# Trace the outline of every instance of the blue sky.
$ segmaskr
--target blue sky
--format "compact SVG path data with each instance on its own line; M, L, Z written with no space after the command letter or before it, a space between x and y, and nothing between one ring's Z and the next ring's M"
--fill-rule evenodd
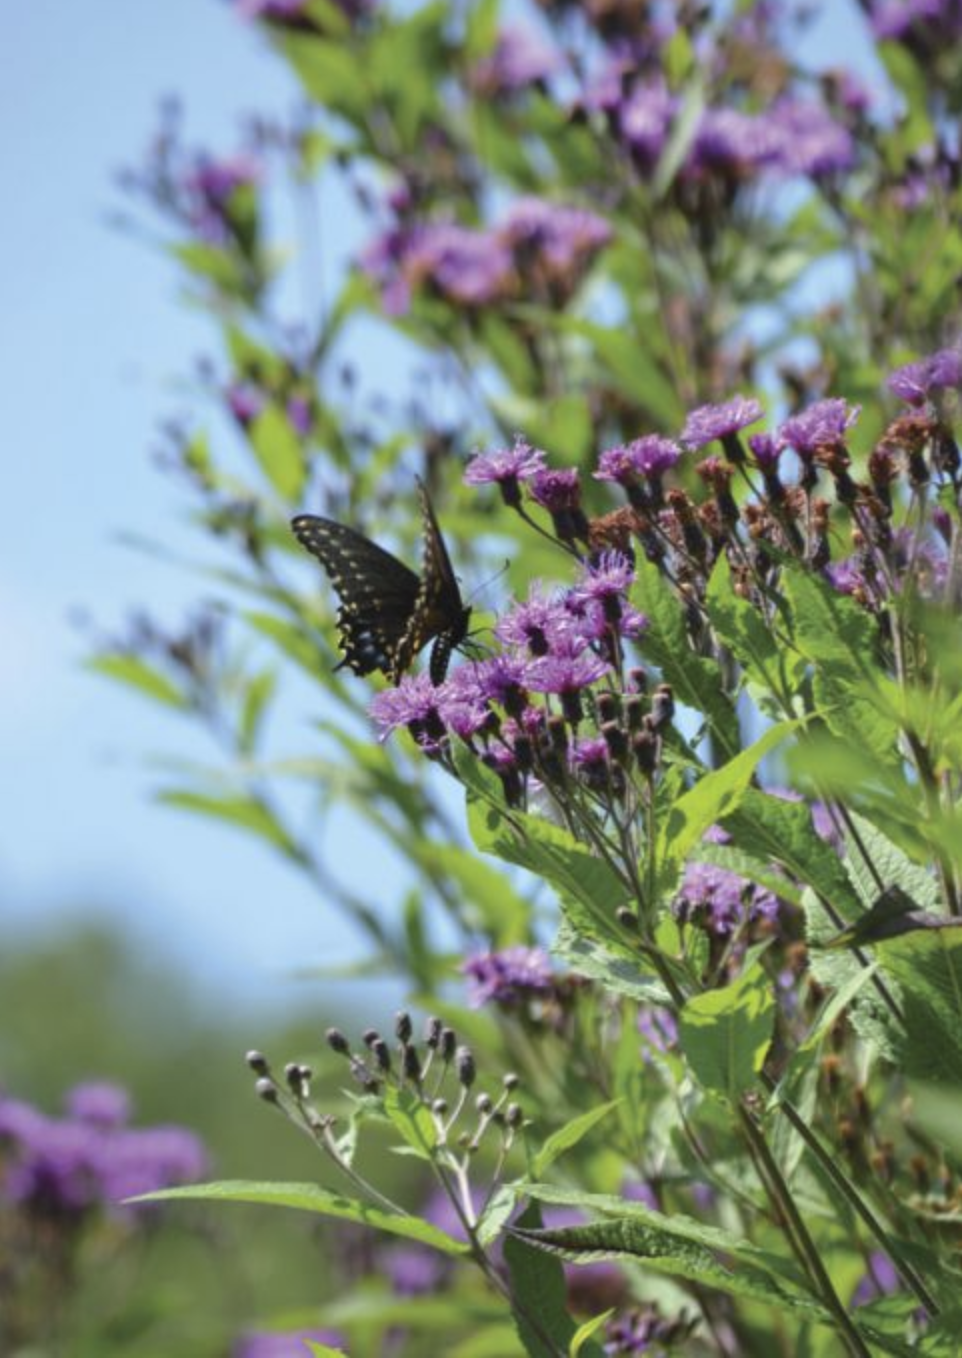
M174 90L185 103L189 140L227 150L236 140L239 114L252 106L285 111L296 101L292 81L255 33L215 0L170 0L131 7L128 0L100 0L87 7L35 0L6 23L7 53L0 103L0 169L6 187L0 267L0 365L5 381L1 468L6 524L0 539L0 749L0 944L21 932L57 928L65 913L96 910L122 923L141 948L182 961L195 982L246 1004L291 1001L288 968L320 956L345 955L350 941L332 933L315 896L296 874L244 837L152 805L148 790L161 780L144 765L145 754L199 756L191 729L82 669L85 641L70 619L82 612L107 629L138 605L174 621L197 594L196 580L121 546L121 534L164 535L184 510L175 488L150 462L159 417L187 404L177 384L211 339L203 320L177 303L177 273L163 257L107 225L120 200L111 183L119 167L136 162L155 125L158 100Z
M203 757L191 728L82 670L85 641L70 619L82 612L106 629L144 604L173 623L198 594L195 578L121 546L123 533L153 537L173 532L184 503L148 456L160 416L190 405L178 383L211 340L203 319L177 303L177 271L160 255L108 226L120 200L111 183L120 166L135 162L155 126L158 101L171 91L183 98L190 141L230 150L244 109L289 110L297 101L292 81L258 36L218 0L161 0L132 7L128 0L98 0L87 7L35 0L7 21L5 75L0 92L0 169L6 187L0 260L0 370L5 378L1 470L6 521L0 539L0 749L0 944L19 933L57 928L65 914L96 908L128 929L141 948L182 961L186 975L221 999L286 1006L293 1001L289 969L317 959L345 960L353 947L300 876L244 836L152 805L148 790L162 780L145 765L145 754ZM841 12L849 7L832 5L815 45L837 60L853 55Z

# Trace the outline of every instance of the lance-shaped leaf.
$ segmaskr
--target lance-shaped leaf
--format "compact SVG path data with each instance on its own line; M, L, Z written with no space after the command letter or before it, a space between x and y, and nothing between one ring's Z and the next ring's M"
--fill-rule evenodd
M684 1055L695 1077L702 1087L733 1101L753 1086L766 1057L773 1033L775 1004L771 983L757 959L738 979L722 989L707 991L688 1000L680 1012L679 1035Z

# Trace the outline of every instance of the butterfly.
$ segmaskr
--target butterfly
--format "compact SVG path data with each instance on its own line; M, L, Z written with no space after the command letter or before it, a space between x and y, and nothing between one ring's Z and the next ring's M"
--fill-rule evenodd
M325 518L306 514L295 517L290 524L299 542L321 562L330 577L341 603L338 612L339 644L344 656L337 669L346 666L362 677L378 669L396 684L428 641L435 640L428 669L434 685L443 682L452 653L467 637L471 608L465 605L427 491L419 479L417 484L423 527L423 551L420 577L397 558L350 527Z

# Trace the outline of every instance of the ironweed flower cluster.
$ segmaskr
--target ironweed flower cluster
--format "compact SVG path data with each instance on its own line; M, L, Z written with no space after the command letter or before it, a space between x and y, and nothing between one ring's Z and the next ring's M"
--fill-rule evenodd
M377 283L388 314L404 314L417 293L432 294L457 305L468 314L523 296L534 296L561 308L577 289L596 255L611 238L611 229L603 218L585 209L555 204L532 196L517 200L500 223L487 229L454 222L434 222L417 219L404 212L399 221L369 245L361 261L363 270Z

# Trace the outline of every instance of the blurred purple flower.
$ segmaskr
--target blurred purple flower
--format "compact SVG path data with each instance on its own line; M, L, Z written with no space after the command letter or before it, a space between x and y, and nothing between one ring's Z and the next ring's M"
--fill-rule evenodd
M618 445L603 452L599 458L598 471L594 474L596 479L614 481L625 485L635 474L645 477L660 477L675 464L681 455L681 450L673 440L657 435L647 435L626 445Z
M572 590L570 597L575 601L596 602L604 604L611 599L618 599L627 594L634 580L634 568L630 560L617 551L609 551L601 554L596 561L587 563L583 569L581 577Z
M776 921L779 908L778 898L772 892L757 886L731 870L711 864L694 862L686 865L681 886L673 903L673 910L677 918L685 922L701 922L711 934L726 939L744 922L759 919Z
M577 468L557 470L540 470L536 472L531 481L532 496L537 503L553 514L579 508L581 500L581 492Z
M827 398L814 403L806 409L784 421L777 432L776 438L780 448L792 447L800 456L812 455L820 446L834 445L842 441L846 432L857 420L861 410L860 406L849 407L843 398Z
M898 1272L887 1254L877 1250L871 1252L868 1263L868 1270L857 1285L851 1300L851 1307L856 1308L885 1295L891 1294L899 1290L900 1284Z
M522 90L536 82L543 81L559 69L561 62L559 53L530 29L520 25L508 24L498 35L493 52L476 64L472 73L472 83L477 90L493 94L509 94Z
M637 87L625 98L620 90L620 72L615 71L619 85L611 103L618 108L618 124L621 135L644 172L655 168L664 150L679 103L661 79L653 83Z
M555 273L565 275L584 264L586 260L610 240L612 233L611 227L604 219L585 209L560 205L535 197L525 197L517 200L510 209L499 233L502 239L516 251L520 247L537 253L537 257Z
M533 660L527 668L527 686L536 692L553 693L561 695L579 692L597 681L609 668L608 662L595 654L582 654L575 656L549 655Z
M941 350L930 356L895 369L887 379L888 388L900 398L915 406L923 404L935 391L962 387L962 351L956 348Z
M399 1296L412 1297L436 1293L450 1271L450 1262L439 1252L416 1244L392 1246L379 1255L380 1269L387 1277L394 1292Z
M678 1031L676 1021L670 1010L660 1006L648 1005L639 1009L637 1020L638 1029L652 1048L659 1052L664 1053L677 1044Z
M521 481L528 481L544 468L546 455L542 450L533 448L518 434L511 448L504 448L485 453L475 453L465 470L463 481L469 485L481 485L489 483L517 483Z
M369 713L380 730L382 740L394 729L413 724L424 726L440 726L443 735L443 725L440 715L440 694L427 673L404 675L397 687L386 689L375 695L369 707Z
M873 0L869 7L873 35L880 40L898 41L912 38L920 30L930 30L927 36L939 44L962 36L962 11L957 0Z
M231 1351L231 1358L308 1358L307 1340L336 1349L343 1349L347 1340L336 1330L301 1329L296 1331L280 1332L249 1332L236 1341Z
M723 439L758 421L764 413L759 401L738 395L725 403L705 405L689 413L679 441L692 451L698 449L715 440Z
M490 1002L511 1006L533 996L551 994L555 983L549 959L543 949L519 945L496 951L492 951L469 958L461 968L470 981L470 1002L474 1008Z
M127 1123L131 1109L130 1095L120 1086L108 1081L90 1081L76 1086L68 1092L65 1103L68 1116L81 1122L105 1129L122 1127Z

